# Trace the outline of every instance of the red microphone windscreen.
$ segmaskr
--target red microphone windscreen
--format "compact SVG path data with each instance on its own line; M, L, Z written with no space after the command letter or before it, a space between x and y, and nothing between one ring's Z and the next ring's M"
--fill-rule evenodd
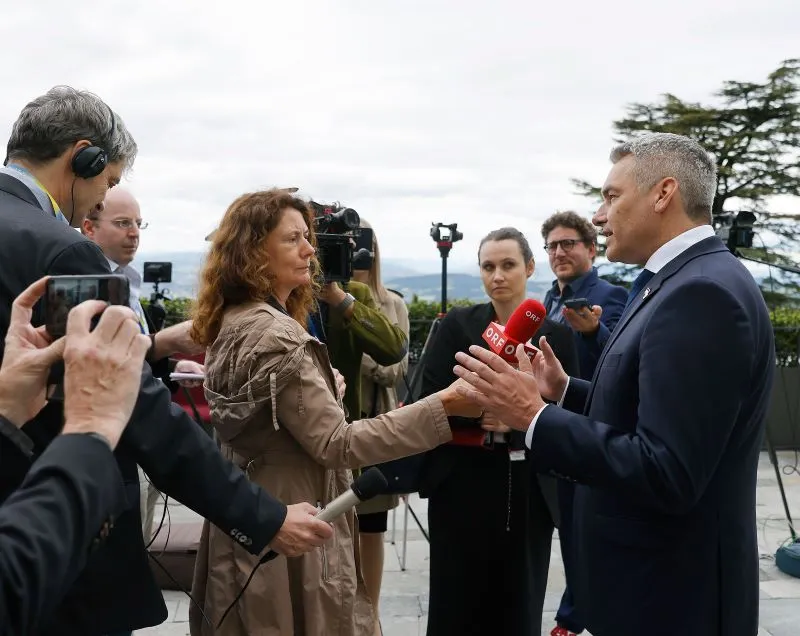
M505 327L504 333L509 338L521 343L524 343L530 340L541 326L547 314L546 310L542 303L534 299L525 299L511 315Z

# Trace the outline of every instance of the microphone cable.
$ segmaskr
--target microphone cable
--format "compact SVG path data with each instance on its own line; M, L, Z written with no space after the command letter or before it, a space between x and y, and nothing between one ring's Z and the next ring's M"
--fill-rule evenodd
M161 519L158 527L148 543L146 544L145 549L148 556L176 587L179 591L183 593L197 609L209 627L213 628L213 624L205 613L200 605L194 598L189 591L184 588L153 553L149 550L163 528L165 519L167 519L167 536L162 550L158 557L163 556L166 552L170 535L171 523L171 516L168 509L169 496L159 491L163 504L163 509ZM145 473L145 478L148 484L152 485L150 478Z

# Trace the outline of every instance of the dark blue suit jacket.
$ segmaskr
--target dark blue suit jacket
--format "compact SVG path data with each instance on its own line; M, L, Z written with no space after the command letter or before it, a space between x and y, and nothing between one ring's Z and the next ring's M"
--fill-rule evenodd
M624 313L603 352L593 382L572 379L562 408L547 406L539 417L532 438L532 454L539 468L575 483L573 537L576 575L569 581L587 628L596 636L754 636L757 632L759 589L755 504L757 465L775 366L774 338L767 309L753 277L716 237L698 242L664 267Z
M620 317L625 307L628 291L623 287L614 285L599 277L597 269L593 267L578 287L572 290L574 298L586 298L591 305L600 305L603 309L598 331L589 337L578 332L574 333L580 368L580 377L586 379L591 378L593 374L601 353ZM549 313L553 299L552 290L548 290L544 303Z

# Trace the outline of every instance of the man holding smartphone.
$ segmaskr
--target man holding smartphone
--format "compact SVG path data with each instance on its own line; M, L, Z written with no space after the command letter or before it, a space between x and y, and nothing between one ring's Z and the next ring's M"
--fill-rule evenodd
M47 623L38 632L44 636L103 636L156 625L167 619L167 609L151 573L141 529L137 464L142 466L159 489L213 522L218 528L236 538L244 550L257 555L268 546L280 554L293 557L318 547L332 537L332 526L315 518L316 508L307 503L286 506L250 482L240 468L223 458L213 440L172 401L168 389L154 378L148 364L144 365L136 408L114 454L127 491L127 506L106 538L96 547L89 561ZM69 226L79 227L86 215L104 201L107 191L118 184L135 159L138 147L120 118L96 95L61 85L27 104L14 124L8 144L6 164L0 171L0 296L0 340L4 339L9 326L11 303L30 284L45 275L81 275L89 277L111 273L107 261L97 246ZM56 438L63 425L63 404L51 399L36 417L21 428L33 442L33 459ZM0 466L0 482L5 492L19 485L26 473L3 462ZM32 322L35 327L43 323L42 308L33 310ZM50 383L61 384L63 371L53 370Z
M542 232L551 268L557 278L546 295L544 304L550 319L571 326L576 336L580 367L580 378L591 379L601 352L624 309L628 293L625 288L609 283L598 276L597 268L593 266L596 255L597 232L588 220L571 211L555 213L543 223Z
M601 353L624 309L628 292L622 287L614 285L600 278L593 264L596 254L596 230L588 220L571 211L555 213L543 223L542 232L551 268L556 278L545 297L545 305L550 319L567 325L573 330L579 360L580 378L591 380ZM567 573L567 585L556 616L557 625L550 636L571 636L584 630L579 610L574 607L569 586L569 568L570 558L569 533L561 532L560 537L562 555ZM571 522L573 486L560 479L558 489L562 528Z

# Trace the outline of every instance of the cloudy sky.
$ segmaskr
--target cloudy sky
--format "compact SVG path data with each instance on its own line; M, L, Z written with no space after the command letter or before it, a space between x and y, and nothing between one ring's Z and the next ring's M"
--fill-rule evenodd
M356 209L374 225L385 255L414 265L437 264L438 254L428 233L432 221L457 222L466 239L452 250L452 269L472 268L478 239L489 230L508 224L521 228L533 241L538 262L545 261L538 230L543 219L558 208L590 212L591 204L573 193L570 176L601 183L607 173L612 121L623 114L626 102L651 101L668 91L689 100L705 100L726 79L762 81L785 58L800 56L800 4L795 0L674 0L650 3L631 0L560 2L449 0L224 1L40 1L14 4L14 14L4 10L0 26L5 60L1 66L0 138L7 139L11 124L26 101L60 82L98 93L120 114L136 138L141 152L127 185L139 198L149 227L142 237L142 251L199 250L229 203L242 192L270 186L299 186L303 195L322 201L340 201Z

